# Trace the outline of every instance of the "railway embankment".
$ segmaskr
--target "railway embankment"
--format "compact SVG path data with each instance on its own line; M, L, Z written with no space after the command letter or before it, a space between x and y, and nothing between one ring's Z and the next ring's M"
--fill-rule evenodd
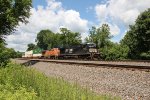
M150 72L143 71L137 70L118 69L114 68L103 67L99 68L91 67L86 67L82 65L75 65L61 64L45 62L39 62L31 64L31 68L32 67L44 73L48 76L59 77L64 79L70 82L76 83L84 87L86 87L93 91L97 93L104 94L110 94L114 96L118 96L122 97L123 100L149 100L150 96ZM15 62L20 63L24 63L27 61L23 60L15 60Z

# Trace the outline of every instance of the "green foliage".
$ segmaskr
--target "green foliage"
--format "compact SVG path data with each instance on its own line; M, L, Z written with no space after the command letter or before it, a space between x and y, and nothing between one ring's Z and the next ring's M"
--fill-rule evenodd
M18 58L22 57L22 53L18 51L17 52L12 48L6 48L6 50L9 56L9 58ZM4 56L5 56L5 55L4 54Z
M5 47L4 38L7 35L9 35L14 31L16 27L19 23L19 22L26 23L27 23L27 20L25 19L29 18L31 5L32 5L32 0L0 0L0 64L1 66L5 66L9 61L10 58L20 57L22 55L18 52L17 51L16 53L14 49L10 49Z
M66 28L61 28L60 30L62 34L61 38L62 40L63 45L62 43L63 47L69 47L73 45L81 44L82 40L81 39L81 34L77 32L72 32Z
M14 49L12 49L6 48L4 43L0 43L0 66L3 66L3 68L6 64L7 66L7 64L10 60L11 56L13 59L14 55L14 51L15 53Z
M129 49L126 45L122 45L111 42L110 40L112 36L110 34L110 29L108 25L107 24L103 24L102 26L96 29L96 27L92 27L92 29L90 31L90 35L91 36L87 37L85 41L88 42L92 42L96 43L97 47L98 47L101 54L101 59L106 60L118 60L127 59L128 57L128 53Z
M96 35L97 37L96 29L97 31L96 27L92 26L92 27L89 31L90 34L89 37L86 37L85 40L86 43L93 42L91 43L96 43Z
M1 66L5 67L10 60L10 58L18 58L22 56L22 53L18 51L16 52L14 49L10 48L6 48L4 43L0 43L0 68Z
M10 57L9 53L10 55L9 49L7 49L3 43L0 43L0 66L5 66L9 61Z
M72 85L62 79L59 79L47 77L43 74L42 74L37 71L33 69L27 68L19 65L13 64L8 64L9 67L3 68L0 69L0 94L1 92L0 97L1 98L9 100L13 100L13 99L18 98L18 100L27 100L69 100L118 100L118 98L104 95L100 96L96 95L92 92L86 89L83 89L76 84ZM14 98L12 99L10 98Z
M114 43L111 43L110 41L109 46L105 47L100 49L102 59L109 60L123 60L128 58L128 50L129 50L127 46Z
M138 59L142 58L139 56L144 55L140 53L145 53L149 51L150 49L150 26L149 28L150 24L150 7L149 9L140 14L136 20L135 25L130 26L130 28L128 32L126 34L124 38L121 42L123 45L127 45L129 48L129 57L131 58Z
M16 26L20 23L18 22L27 23L26 17L27 18L28 18L30 14L29 11L30 13L30 9L32 5L32 0L0 0L0 39L1 41L4 35L8 35L12 33L12 31L14 31Z
M60 29L61 33L53 33L52 31L48 30L42 30L37 34L36 43L37 41L37 46L45 50L50 49L56 47L68 47L72 45L80 44L81 42L81 38L80 34L76 32L72 32L69 30L65 28L62 28Z
M150 51L146 52L140 54L141 59L145 60L149 60L150 58Z
M111 38L110 33L110 29L108 25L107 24L103 24L100 28L97 29L97 41L96 42L99 48L102 48L108 45L108 43L110 40L109 39Z
M35 92L34 91L34 90L27 91L25 87L21 86L23 87L19 87L17 88L12 85L8 83L7 83L4 85L0 84L0 100L36 100L37 97Z
M23 53L24 52L21 52L17 51L16 53L15 51L15 55L14 58L21 58Z
M96 29L96 27L92 27L91 31L90 29L90 34L89 38L87 37L85 41L88 42L92 42L96 43L97 47L99 48L103 48L108 45L108 44L110 40L109 39L111 38L110 33L110 29L108 25L107 24L103 24L102 26Z
M52 42L54 42L54 33L52 31L48 30L42 30L37 34L36 43L37 41L37 46L45 50L50 49L52 46Z
M27 52L28 51L35 49L36 45L32 43L28 44Z

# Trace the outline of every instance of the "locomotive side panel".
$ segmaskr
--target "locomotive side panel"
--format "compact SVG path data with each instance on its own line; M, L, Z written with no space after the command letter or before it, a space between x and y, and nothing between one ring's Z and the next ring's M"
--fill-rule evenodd
M93 43L87 43L89 44L85 44L69 47L71 48L61 48L60 51L60 56L66 58L77 58L88 59L92 59L97 57L98 59L100 56L100 55L97 49L95 44Z

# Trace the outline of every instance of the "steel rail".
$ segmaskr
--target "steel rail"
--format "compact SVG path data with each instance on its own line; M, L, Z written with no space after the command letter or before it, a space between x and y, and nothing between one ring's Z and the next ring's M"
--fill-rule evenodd
M120 68L136 69L141 69L145 70L150 71L150 64L149 66L145 65L135 65L131 64L133 65L125 64L114 64L108 63L110 64L102 63L97 63L86 61L80 61L66 60L57 60L43 59L29 59L29 61L33 61L34 63L34 61L43 62L49 62L56 63L71 64L80 65L84 65L92 67L100 67L98 68L105 67Z

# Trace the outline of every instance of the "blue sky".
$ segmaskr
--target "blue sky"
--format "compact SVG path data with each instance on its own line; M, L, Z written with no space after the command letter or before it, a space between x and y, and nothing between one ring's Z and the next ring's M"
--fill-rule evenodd
M93 26L100 27L103 23L107 23L109 25L111 34L113 37L111 40L114 42L119 42L124 36L129 27L128 26L134 24L136 19L140 13L144 11L148 8L149 8L150 0L33 0L33 8L31 8L31 15L29 19L28 18L29 23L27 24L20 23L17 29L14 34L8 36L6 40L7 40L8 47L13 48L20 51L25 51L27 47L27 44L31 43L35 43L35 39L37 34L40 30L46 29L50 29L54 32L59 32L59 28L64 27L65 27L73 31L80 32L83 39L88 36L88 32L91 27Z
M62 4L63 8L67 10L72 9L80 13L80 17L87 20L93 24L89 26L93 26L94 26L99 24L100 22L96 17L96 12L94 11L94 7L98 4L104 4L108 1L106 0L85 0L87 1L83 0L56 0L54 1L62 2ZM43 5L42 6L46 7L47 3L45 0L33 0L33 7L37 9L38 4L39 5ZM122 37L122 34L120 34L115 36L111 39L114 40L112 41L119 42ZM124 28L123 26L119 27L121 28L121 33L123 33L125 29ZM88 27L90 28L92 27Z
M100 4L101 2L101 4L107 1L103 0L85 0L87 1L83 0L55 0L61 2L62 2L64 8L68 10L71 9L75 10L79 12L80 12L81 19L82 18L84 18L88 20L93 22L97 22L96 16L95 15L94 17L95 13L93 10L94 8L91 9L91 10L88 8L93 7L97 4ZM33 0L33 7L36 8L37 8L38 5L41 5L46 6L47 4L48 3L44 0Z

